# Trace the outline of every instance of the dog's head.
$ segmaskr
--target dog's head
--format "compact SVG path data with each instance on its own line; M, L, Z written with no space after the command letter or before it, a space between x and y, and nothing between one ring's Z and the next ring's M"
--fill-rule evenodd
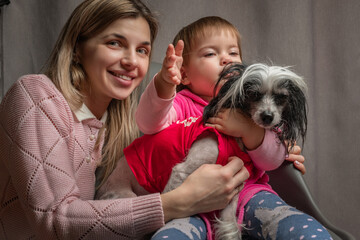
M247 67L241 64L234 63L227 66L221 74L218 82L225 79L226 81L218 93L204 110L204 121L211 117L216 115L219 110L226 108L235 109L252 118L255 123L264 128L269 129L276 128L280 129L280 140L287 140L290 146L293 146L297 138L301 137L304 142L307 128L307 120L306 85L302 78L290 70L286 67L270 66L263 64L254 64Z

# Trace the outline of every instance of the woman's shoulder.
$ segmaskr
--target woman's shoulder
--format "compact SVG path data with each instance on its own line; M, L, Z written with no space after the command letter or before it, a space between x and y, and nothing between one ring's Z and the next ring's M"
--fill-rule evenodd
M66 116L66 122L70 123L72 117L72 113L70 108L64 97L52 82L46 75L40 74L37 75L34 74L30 75L25 75L19 78L9 89L2 100L0 107L0 115L5 117L2 121L9 121L20 122L30 118L34 118L39 115L33 113L37 112L41 112L49 117L57 118L57 116L62 117ZM11 112L11 114L7 113Z
M25 91L28 95L43 97L43 96L62 95L58 90L51 80L46 75L42 74L31 74L29 75L25 75L19 78L17 82L14 84L14 88L21 88L18 90Z
M55 95L62 95L57 89L50 79L46 75L40 74L32 74L30 75L25 75L20 77L9 89L5 95L3 99L2 104L8 100L16 98L23 96L28 98L28 100L34 101L38 101L38 98Z

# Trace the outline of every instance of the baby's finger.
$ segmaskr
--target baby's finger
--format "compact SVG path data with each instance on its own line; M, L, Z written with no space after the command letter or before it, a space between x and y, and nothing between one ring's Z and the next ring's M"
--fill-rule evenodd
M171 70L171 69L174 65L174 64L176 61L176 57L173 55L169 56L164 59L163 67L164 65L165 67L167 70L167 71Z
M175 55L178 56L182 56L183 51L184 47L184 43L183 40L179 40L176 45L175 48Z
M303 155L289 154L288 157L284 158L288 161L294 162L297 161L301 163L304 163L305 161L305 157Z
M180 75L179 77L176 73L177 72L171 69L168 69L166 75L166 79L170 79L168 80L172 82L170 83L173 83L177 85L181 83Z
M296 154L300 154L301 152L301 147L297 145L294 145L293 147L289 149L289 153Z
M217 131L222 132L224 131L224 127L221 125L217 124L205 123L206 128L207 127L211 127L216 129Z
M207 121L207 123L216 124L218 124L221 120L220 119L222 118L216 117L210 117Z
M306 168L305 165L297 161L294 161L294 165L296 169L297 168L302 174L303 176L306 172Z
M173 45L174 44L169 44L167 49L166 52L166 56L167 58L175 54L175 49Z

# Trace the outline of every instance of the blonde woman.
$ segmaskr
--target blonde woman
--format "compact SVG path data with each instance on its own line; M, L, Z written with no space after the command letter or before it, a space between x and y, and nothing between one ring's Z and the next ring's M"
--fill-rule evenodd
M100 182L106 179L115 167L118 159L123 155L122 149L131 143L139 134L133 116L137 98L136 87L140 84L148 69L152 45L158 29L157 21L147 7L140 0L85 0L75 9L62 30L43 74L23 76L11 87L0 104L0 216L1 222L0 239L138 239L157 230L171 219L185 217L202 212L223 208L237 192L237 187L249 176L240 159L236 158L223 167L216 165L207 165L192 174L186 182L178 188L166 194L154 194L117 200L93 200L95 192L95 171L100 166L104 169L99 177Z

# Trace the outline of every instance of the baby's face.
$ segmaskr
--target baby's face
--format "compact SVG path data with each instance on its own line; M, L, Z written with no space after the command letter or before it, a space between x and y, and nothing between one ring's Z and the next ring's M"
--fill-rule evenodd
M219 77L219 76L225 65L231 62L241 62L238 44L237 37L229 31L212 31L208 36L197 39L189 56L187 64L184 66L184 70L189 82L188 88L194 93L198 95L202 98L208 101L212 99L214 87Z

